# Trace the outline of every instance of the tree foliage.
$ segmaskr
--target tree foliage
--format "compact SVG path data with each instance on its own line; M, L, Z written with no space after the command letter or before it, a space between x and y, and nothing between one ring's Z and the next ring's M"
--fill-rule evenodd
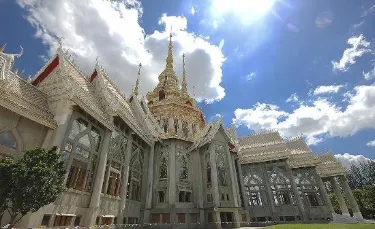
M352 165L347 176L349 185L353 191L353 194L359 207L362 214L365 218L371 219L375 219L375 161L369 161L356 165Z
M0 195L1 193L1 207L2 213L6 209L10 215L10 225L12 226L17 222L25 215L29 212L34 212L43 206L53 202L63 190L63 183L65 172L64 164L59 159L60 155L56 151L55 147L48 151L39 148L31 150L25 152L23 158L17 161L12 159L7 158L0 161L0 172L4 171L5 177L1 176Z
M369 185L375 185L375 161L367 161L369 162L365 162L358 164L360 165L351 165L348 176L347 177L349 186L353 189L359 189Z

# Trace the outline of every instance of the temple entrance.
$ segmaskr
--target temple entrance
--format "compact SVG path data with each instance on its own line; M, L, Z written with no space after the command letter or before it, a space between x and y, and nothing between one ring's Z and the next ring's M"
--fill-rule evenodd
M234 228L234 226L233 213L231 212L221 212L220 215L221 223L221 227L224 228Z

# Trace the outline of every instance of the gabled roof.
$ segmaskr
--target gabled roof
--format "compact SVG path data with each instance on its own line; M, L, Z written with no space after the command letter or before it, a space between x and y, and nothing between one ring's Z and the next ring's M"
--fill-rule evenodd
M288 159L288 162L291 168L295 168L306 167L315 166L320 163L320 161L316 155L312 153L304 140L303 136L299 136L290 140L285 143L291 155Z
M213 140L220 129L222 129L223 132L228 141L228 143L234 144L235 143L231 142L231 138L227 135L227 133L224 128L222 123L222 119L220 119L215 123L211 124L207 124L200 132L196 134L193 145L189 148L189 151L191 151L204 145L208 143Z
M327 177L340 175L344 175L348 173L348 172L342 165L334 156L334 155L328 152L317 156L319 157L320 162L321 163L317 165L317 170L318 174L322 177Z
M277 131L268 131L264 132L257 133L252 135L239 138L239 162L242 164L269 161L282 159L286 159L290 154L283 140L280 135Z
M14 63L14 57L18 57L22 54L7 54L1 51L0 52L0 63L3 59L3 64L2 69L0 69L0 106L12 111L38 123L53 129L56 127L56 123L50 110L48 104L47 99L47 95L29 83L24 80L11 70L12 66Z

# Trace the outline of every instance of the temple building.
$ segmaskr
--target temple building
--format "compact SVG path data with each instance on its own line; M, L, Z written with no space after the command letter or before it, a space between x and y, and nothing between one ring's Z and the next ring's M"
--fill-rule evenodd
M60 45L56 52L34 77L25 80L19 72L13 70L14 61L22 55L5 53L4 47L0 49L0 157L21 157L24 151L35 147L50 148L56 145L67 170L64 183L66 189L54 202L26 215L17 225L23 228L38 227L85 226L118 224L175 224L182 228L192 228L204 225L204 228L239 227L249 222L275 221L323 222L340 219L360 221L362 216L346 180L347 172L331 154L313 154L302 137L286 140L281 137L277 131L269 131L247 136L237 137L235 127L225 128L221 119L214 123L207 123L201 110L197 108L195 100L187 91L187 73L183 62L183 73L180 79L175 72L173 65L173 43L170 35L165 68L159 75L156 87L144 97L140 98L138 90L142 77L140 64L134 89L130 95L124 95L97 61L89 76L85 75ZM329 181L333 187L343 214L339 215L335 213L327 195L326 186ZM351 218L344 199L344 194L353 213ZM8 215L4 215L0 225L6 223Z

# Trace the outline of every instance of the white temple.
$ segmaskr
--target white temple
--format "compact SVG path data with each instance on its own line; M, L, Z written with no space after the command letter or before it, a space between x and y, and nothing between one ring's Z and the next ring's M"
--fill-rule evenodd
M184 67L181 86L173 67L173 45L170 37L165 69L160 73L158 85L142 99L138 94L140 70L132 94L125 96L97 62L90 76L84 75L60 46L55 54L34 77L25 81L13 68L14 61L23 54L9 54L0 48L0 157L22 157L23 151L36 147L49 148L57 145L67 169L65 180L66 190L52 203L24 217L17 225L22 228L37 227L54 227L135 224L151 225L174 224L179 228L207 228L238 227L253 222L275 221L324 222L341 218L361 220L362 216L346 180L346 171L331 154L317 155L311 152L301 136L285 142L275 130L237 138L235 128L225 128L220 120L215 123L206 123L203 114L187 91L187 74ZM335 213L326 192L324 182L331 182L340 205L343 216ZM353 213L351 218L342 194L346 196ZM4 215L0 225L6 223L8 215Z

